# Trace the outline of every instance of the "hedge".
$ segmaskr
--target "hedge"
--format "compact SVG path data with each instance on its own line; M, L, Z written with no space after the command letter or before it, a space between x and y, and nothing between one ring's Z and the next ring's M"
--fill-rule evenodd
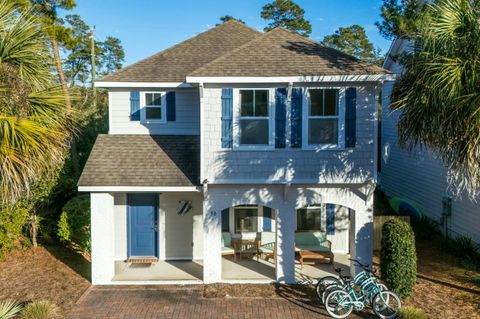
M407 297L411 295L416 281L417 267L417 261L415 245L415 237L412 229L409 223L398 219L394 219L386 222L383 226L382 233L380 265L382 278L389 289L395 292L402 297Z

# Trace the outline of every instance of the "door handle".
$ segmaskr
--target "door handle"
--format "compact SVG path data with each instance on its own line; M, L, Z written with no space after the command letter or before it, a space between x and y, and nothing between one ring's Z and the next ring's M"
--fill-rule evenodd
M155 223L153 227L153 230L156 232L158 232L158 223Z

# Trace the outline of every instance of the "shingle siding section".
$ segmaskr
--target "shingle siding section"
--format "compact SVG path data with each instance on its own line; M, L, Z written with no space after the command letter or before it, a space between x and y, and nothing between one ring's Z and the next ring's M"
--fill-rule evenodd
M362 183L374 178L374 128L375 98L375 86L357 87L357 144L355 148L343 150L333 150L317 151L297 149L292 149L288 143L286 149L277 149L270 151L246 151L226 150L221 148L221 88L204 88L204 97L202 101L205 116L203 124L203 161L205 178L214 183L217 180L256 180L263 179L272 181L313 180L317 179L322 183ZM287 105L288 111L291 106Z
M99 135L92 150L77 186L199 186L199 173L200 153L199 148L200 140L198 136L179 136L117 135Z

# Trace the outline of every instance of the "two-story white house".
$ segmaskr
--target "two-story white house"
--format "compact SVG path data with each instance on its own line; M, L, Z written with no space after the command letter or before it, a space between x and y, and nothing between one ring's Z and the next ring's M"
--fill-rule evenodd
M267 280L292 283L299 268L300 233L314 233L330 243L327 248L334 253L344 253L370 264L372 257L373 190L376 184L377 102L383 81L391 79L390 72L354 58L282 28L262 33L236 21L229 21L148 58L98 80L95 85L109 90L109 133L98 137L78 184L79 191L91 193L92 269L92 284L135 283L158 283L170 280L207 283L228 281L223 272L234 263L250 259L241 252L259 253L256 244L269 233L273 253L265 264L262 256L238 267L237 281L253 281L242 277L241 267L268 265L257 269ZM176 277L179 269L193 276Z

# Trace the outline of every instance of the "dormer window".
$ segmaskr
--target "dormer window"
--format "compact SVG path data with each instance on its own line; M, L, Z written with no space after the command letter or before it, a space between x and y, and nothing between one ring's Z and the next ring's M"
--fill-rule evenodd
M154 122L158 123L162 123L166 122L166 117L165 110L166 112L165 101L165 92L143 92L141 101L142 105L142 121L148 123Z

